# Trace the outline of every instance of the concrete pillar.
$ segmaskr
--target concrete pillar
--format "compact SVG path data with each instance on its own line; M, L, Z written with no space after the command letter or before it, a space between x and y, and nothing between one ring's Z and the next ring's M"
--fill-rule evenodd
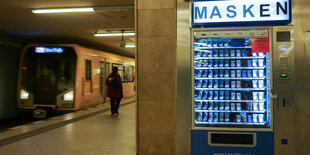
M136 42L137 46L136 53L137 81L137 151L139 155L159 155L164 154L171 155L176 154L176 32L176 0L136 0Z

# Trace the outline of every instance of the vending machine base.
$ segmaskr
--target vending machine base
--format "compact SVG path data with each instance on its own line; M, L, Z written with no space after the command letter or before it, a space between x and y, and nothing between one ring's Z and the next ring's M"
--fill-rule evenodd
M192 145L192 155L274 155L274 136L273 132L243 132L219 131L197 130L192 130L191 137L192 135L192 142L191 147Z

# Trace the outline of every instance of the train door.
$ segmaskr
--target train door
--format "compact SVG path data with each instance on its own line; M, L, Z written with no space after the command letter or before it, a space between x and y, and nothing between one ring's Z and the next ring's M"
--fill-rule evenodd
M105 70L106 68L105 73L105 80L111 72L111 69L110 64L111 66L110 62L105 62ZM108 101L107 98L107 93L106 91L104 97L105 95L105 102ZM104 89L107 90L107 89L106 85Z
M110 72L110 63L108 62L100 62L100 93L104 99L104 102L106 102L106 91L105 80L108 76Z
M35 102L36 104L55 105L56 100L55 95L56 97L56 85L57 79L56 74L57 66L57 61L54 57L50 57L47 55L42 56L42 54L38 60L37 58L36 67L35 86Z
M105 88L104 90L105 82L105 63L101 61L100 64L100 80L99 78L100 82L100 93L102 96L103 98L105 95Z
M105 77L109 77L108 76L111 72L110 62L107 62L105 63L106 69Z

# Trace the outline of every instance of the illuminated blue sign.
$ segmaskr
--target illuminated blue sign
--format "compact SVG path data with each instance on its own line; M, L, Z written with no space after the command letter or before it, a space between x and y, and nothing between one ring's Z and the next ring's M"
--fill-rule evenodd
M287 47L280 47L280 51L287 51Z
M63 53L64 49L60 47L35 47L35 53Z
M192 4L192 21L193 25L215 25L230 24L253 23L258 23L262 24L266 23L281 24L287 24L291 22L291 0L237 0L215 1L207 1L195 0Z

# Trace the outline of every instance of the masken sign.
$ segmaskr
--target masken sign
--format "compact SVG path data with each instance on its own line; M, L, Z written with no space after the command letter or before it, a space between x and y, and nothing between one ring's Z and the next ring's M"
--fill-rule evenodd
M197 1L192 2L192 25L211 25L234 24L238 24L243 25L255 23L260 24L287 24L291 22L291 0L235 0L213 1Z

